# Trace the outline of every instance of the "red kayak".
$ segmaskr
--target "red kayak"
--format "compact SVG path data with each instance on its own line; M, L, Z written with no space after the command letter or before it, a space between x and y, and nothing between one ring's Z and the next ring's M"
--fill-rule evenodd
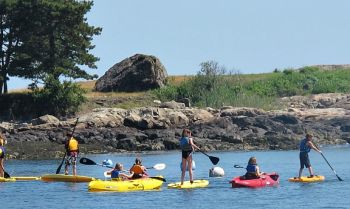
M231 183L233 188L246 187L255 188L269 186L275 186L279 184L279 175L276 173L266 173L262 175L260 176L262 177L255 179L248 179L248 180L243 176L234 177L230 182Z

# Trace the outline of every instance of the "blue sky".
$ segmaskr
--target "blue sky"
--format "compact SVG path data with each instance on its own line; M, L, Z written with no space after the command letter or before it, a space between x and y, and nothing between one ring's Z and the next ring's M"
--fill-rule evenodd
M228 70L238 71L242 73L256 73L271 72L275 69L296 68L308 65L323 64L349 64L350 52L350 1L344 0L295 0L291 1L273 0L180 0L173 1L159 0L129 0L125 1L117 0L95 0L93 8L87 15L89 24L103 28L102 34L95 37L93 42L97 47L91 52L101 60L97 63L98 69L87 69L88 72L101 76L114 64L137 53L157 56L166 68L169 75L191 75L200 70L199 63L212 60L217 62ZM9 83L10 88L23 88L29 83L13 78Z

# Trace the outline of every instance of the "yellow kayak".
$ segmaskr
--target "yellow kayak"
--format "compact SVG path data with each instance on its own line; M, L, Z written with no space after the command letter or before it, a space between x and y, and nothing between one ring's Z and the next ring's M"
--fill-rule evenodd
M0 177L0 182L13 182L17 180L14 178L6 178Z
M48 174L41 177L41 180L47 182L74 182L78 183L83 182L89 182L95 180L95 178L86 176L73 175L55 174Z
M88 190L91 191L115 191L119 192L136 191L151 190L155 190L160 189L162 185L164 180L162 176L157 176L155 177L147 177L138 179L130 180L123 180L125 181L119 180L120 181L112 180L95 180L90 182L88 186Z
M303 176L300 178L296 177L292 178L289 178L288 181L293 182L309 183L313 182L317 182L324 181L325 179L325 177L320 175L318 175L311 177Z
M167 188L180 189L185 189L196 188L200 188L207 187L209 185L209 181L207 180L194 180L192 184L191 183L190 181L184 181L184 183L185 184L181 185L181 182L172 183L168 184Z

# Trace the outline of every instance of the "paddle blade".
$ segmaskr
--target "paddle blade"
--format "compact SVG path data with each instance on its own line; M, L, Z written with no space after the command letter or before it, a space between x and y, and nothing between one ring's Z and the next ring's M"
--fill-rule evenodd
M209 157L209 158L211 161L213 165L219 164L218 163L220 159L218 157L210 156Z
M160 164L157 164L150 168L152 168L156 170L162 170L166 168L166 164L162 163L158 163ZM147 169L149 169L148 167Z
M238 165L234 165L234 168L245 168L243 167Z
M90 159L86 158L82 157L84 158L81 158L79 162L82 164L89 165L97 165L95 162Z
M4 178L10 178L10 176L5 170L4 173Z
M342 179L337 175L336 175L339 181L343 181L343 179Z
M161 177L156 176L154 177L150 177L148 178L156 179L161 181L166 182L166 179Z

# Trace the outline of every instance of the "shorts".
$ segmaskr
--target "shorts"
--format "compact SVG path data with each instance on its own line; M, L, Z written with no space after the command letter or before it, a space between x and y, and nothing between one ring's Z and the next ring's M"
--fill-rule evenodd
M300 168L304 168L304 167L308 168L312 167L311 166L308 154L307 152L300 152L299 156L300 160Z
M192 150L188 151L182 151L182 158L185 159L186 159L191 155L192 151Z
M69 157L66 159L66 164L69 165L71 164L76 165L77 158L78 156L78 152L74 151L73 152L69 152L67 156Z

